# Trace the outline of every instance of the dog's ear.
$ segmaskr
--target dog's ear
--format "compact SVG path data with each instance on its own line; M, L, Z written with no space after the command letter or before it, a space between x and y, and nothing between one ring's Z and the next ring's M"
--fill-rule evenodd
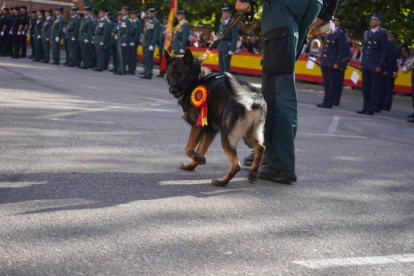
M173 58L171 54L168 50L164 48L164 50L163 50L166 61L167 66L168 66L170 62L171 62Z
M194 65L194 58L192 53L190 49L188 47L186 50L183 58L184 62L185 63L189 65Z

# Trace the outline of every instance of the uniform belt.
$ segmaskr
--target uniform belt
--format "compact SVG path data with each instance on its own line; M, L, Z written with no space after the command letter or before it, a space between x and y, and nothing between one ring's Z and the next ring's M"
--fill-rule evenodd
M153 38L154 37L146 37L146 36L143 38L149 40Z

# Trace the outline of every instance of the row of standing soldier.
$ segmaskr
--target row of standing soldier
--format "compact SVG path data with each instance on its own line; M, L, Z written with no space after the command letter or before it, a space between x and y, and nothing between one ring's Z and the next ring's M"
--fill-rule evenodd
M87 69L91 68L96 71L102 71L107 70L111 59L112 61L114 74L135 74L137 61L136 55L141 36L144 58L144 71L140 73L142 78L152 79L154 51L156 45L162 50L164 46L168 17L164 17L162 26L156 18L156 8L148 9L148 18L143 27L137 11L130 11L129 7L124 6L121 11L114 16L118 18L112 18L113 14L105 10L99 12L93 12L91 8L85 7L80 14L77 7L71 7L70 18L65 26L62 7L55 8L55 19L52 18L53 13L52 9L32 11L30 20L26 7L13 7L11 16L7 7L2 7L2 15L0 19L0 30L4 29L6 35L1 37L0 44L0 53L5 56L9 55L16 58L26 56L26 35L30 35L34 61L48 63L50 62L50 42L52 47L52 64L60 65L60 45L62 38L66 51L66 66ZM186 18L186 10L179 10L177 14L177 25L173 28L171 48L174 54L183 54L188 45L191 27ZM223 39L218 45L219 57L219 68L221 73L230 71L230 62L236 46L238 30L236 25ZM230 7L226 7L222 9L223 20L220 25L218 37L224 32L227 25L232 23ZM14 55L22 48L22 55ZM164 77L162 71L158 77Z

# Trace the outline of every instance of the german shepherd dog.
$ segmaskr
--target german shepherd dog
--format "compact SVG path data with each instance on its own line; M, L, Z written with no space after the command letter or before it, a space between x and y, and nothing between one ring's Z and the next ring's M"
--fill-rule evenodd
M228 72L223 75L215 74L203 66L201 60L193 56L191 50L187 49L184 55L175 56L164 50L167 65L166 76L169 86L169 92L176 98L183 109L184 113L183 119L189 123L192 127L185 152L193 160L179 167L184 170L194 170L197 166L206 164L206 154L213 140L220 130L221 134L222 146L230 162L230 170L223 178L211 180L213 185L223 187L242 169L237 156L237 144L239 139L243 138L247 146L254 149L255 154L253 162L249 172L249 182L254 183L258 175L258 169L265 151L263 130L267 109L265 101L259 90L246 82L238 81ZM191 92L199 85L205 85L208 89L207 105L208 109L207 121L208 125L202 126L196 126L199 110L191 105Z

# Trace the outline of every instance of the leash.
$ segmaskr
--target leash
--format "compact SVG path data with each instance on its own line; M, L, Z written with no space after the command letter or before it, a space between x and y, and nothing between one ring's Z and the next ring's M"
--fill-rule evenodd
M252 0L250 0L249 5L250 3L250 12L248 12L249 7L245 9L241 15L230 25L230 20L228 22L226 26L226 28L222 35L216 40L212 43L200 59L202 60L200 61L204 61L211 52L213 50L217 47L219 43L234 27L241 19L244 15L245 16L247 17L247 21L251 22L254 18L254 14L256 14L258 10L258 6L257 3ZM230 18L230 19L234 16L236 12L236 10L234 10Z

